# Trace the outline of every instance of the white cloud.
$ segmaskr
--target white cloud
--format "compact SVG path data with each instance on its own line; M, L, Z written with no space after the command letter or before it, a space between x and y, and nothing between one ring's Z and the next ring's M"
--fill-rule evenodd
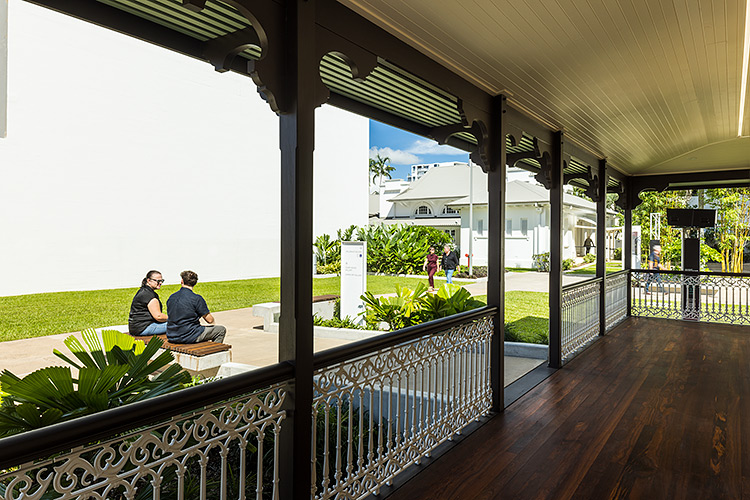
M447 145L441 145L432 140L426 139L422 140L416 140L406 152L418 155L423 154L445 155L454 156L463 156L465 157L469 154L466 152Z
M408 165L421 163L419 157L414 154L413 153L401 150L395 150L389 147L381 148L371 147L369 151L369 158L375 158L378 154L382 157L388 157L391 163L397 165Z

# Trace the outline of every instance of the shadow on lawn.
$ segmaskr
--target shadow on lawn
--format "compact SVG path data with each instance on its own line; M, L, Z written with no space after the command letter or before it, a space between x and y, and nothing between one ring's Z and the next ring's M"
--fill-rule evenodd
M549 325L549 319L547 318L532 316L527 316L505 324L505 340L513 342L521 342L548 345Z

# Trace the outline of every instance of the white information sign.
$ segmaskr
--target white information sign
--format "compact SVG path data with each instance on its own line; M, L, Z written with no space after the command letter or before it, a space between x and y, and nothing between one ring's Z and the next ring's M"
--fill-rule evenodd
M341 293L340 314L341 318L349 317L356 322L361 322L362 319L360 313L364 312L364 304L360 297L366 292L366 272L367 268L366 259L366 242L357 241L349 242L344 241L341 245Z

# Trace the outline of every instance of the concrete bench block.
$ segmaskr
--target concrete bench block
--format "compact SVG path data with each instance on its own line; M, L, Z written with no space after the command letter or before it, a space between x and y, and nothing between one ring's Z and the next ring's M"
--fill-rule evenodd
M270 331L270 327L273 323L277 323L280 315L281 304L277 302L271 302L267 303L262 303L253 305L252 312L253 316L259 317L263 318L263 328L266 332Z
M196 372L202 372L213 369L219 368L223 364L231 362L231 352L227 350L203 356L198 356L172 351L175 361L185 369Z
M228 362L221 365L216 375L217 378L221 378L236 375L254 370L259 368L258 366L247 364L232 362Z

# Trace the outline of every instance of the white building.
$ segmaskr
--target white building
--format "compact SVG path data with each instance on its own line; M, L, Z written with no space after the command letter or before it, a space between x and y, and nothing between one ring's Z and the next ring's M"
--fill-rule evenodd
M233 73L216 73L208 64L26 2L9 0L8 135L0 140L0 164L4 168L0 189L0 295L137 286L148 269L160 269L168 283L179 282L179 271L190 268L206 281L278 275L280 258L280 157L278 141L278 118L258 95L253 81ZM338 228L367 223L368 151L368 120L325 105L317 113L315 164L315 234L334 233ZM55 55L38 64L39 57L52 49Z
M441 162L439 163L435 163L419 164L411 165L411 172L407 178L407 182L413 182L420 179L424 174L432 168L440 166L448 166L463 165L467 165L466 163L458 162Z
M432 168L419 180L411 184L407 189L390 199L392 207L383 223L401 223L429 225L453 235L455 244L459 246L463 264L467 264L469 248L469 238L473 238L472 249L475 265L487 265L488 208L487 177L479 166L473 166L473 200L469 193L470 173L468 164L457 164ZM548 191L541 186L520 180L511 180L507 183L505 233L505 267L532 267L533 255L548 252L550 237L549 231L550 209ZM563 259L584 255L583 244L587 235L595 242L596 205L589 201L565 192L563 203ZM470 203L473 208L472 220L470 224Z

